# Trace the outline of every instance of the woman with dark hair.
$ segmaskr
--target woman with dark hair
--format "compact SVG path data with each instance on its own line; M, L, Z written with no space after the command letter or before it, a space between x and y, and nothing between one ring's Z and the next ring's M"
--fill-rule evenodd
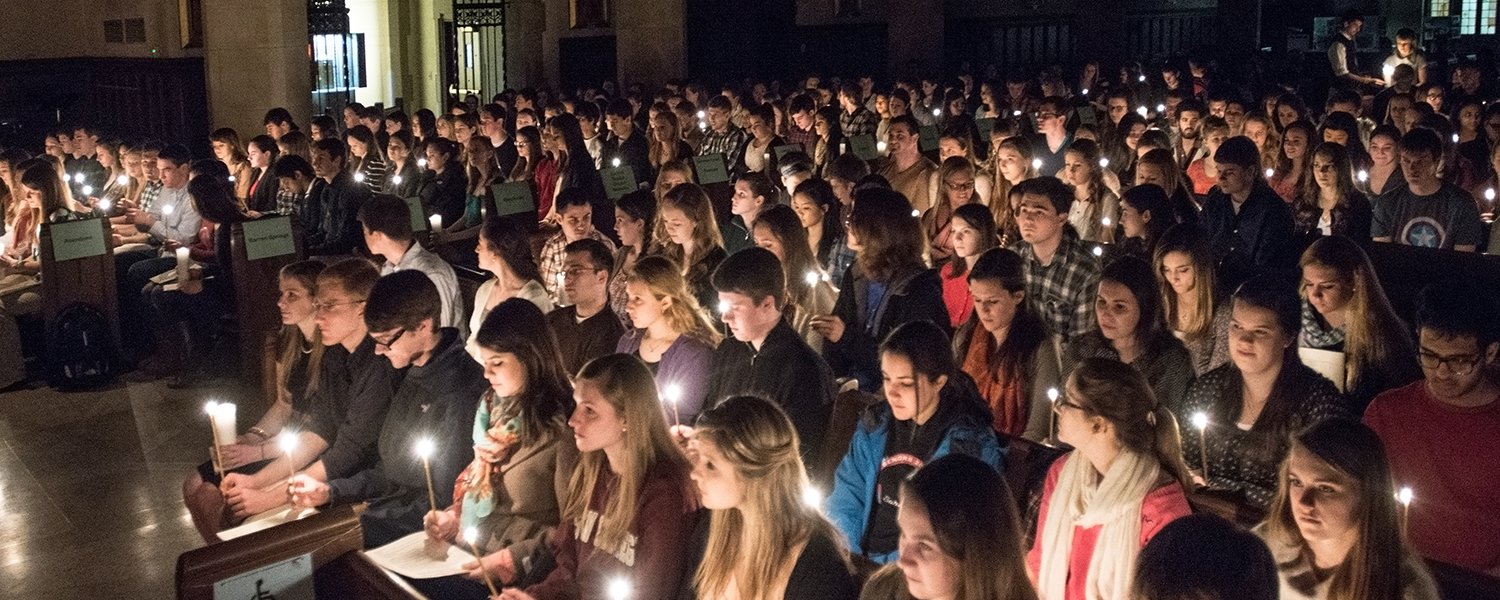
M544 140L550 136L552 157L557 167L557 178L548 201L553 210L538 214L545 220L557 220L561 215L555 210L557 195L564 189L579 189L586 193L593 206L592 219L595 230L610 238L614 238L613 215L607 206L602 180L586 147L578 120L572 114L562 113L547 121L544 133Z
M1191 513L1184 491L1190 482L1172 412L1158 402L1144 378L1133 367L1111 360L1090 357L1077 366L1054 406L1059 439L1074 449L1056 460L1046 475L1033 544L1026 561L1042 600L1078 600L1127 597L1140 550L1167 524Z
M1130 600L1278 600L1278 580L1276 563L1266 545L1259 537L1214 514L1194 514L1177 519L1160 530L1139 553Z
M652 247L653 225L656 219L657 205L654 195L648 190L638 190L621 197L615 204L615 229L620 241L614 257L614 268L609 282L610 306L623 322L628 323L627 305L628 301L627 282L631 267Z
M659 206L659 230L654 237L656 248L653 252L669 258L677 265L693 296L704 307L717 306L717 296L711 282L712 272L727 255L711 202L704 189L695 184L685 183L677 185L666 192Z
M465 531L475 529L481 558L463 566L469 571L462 577L408 580L430 597L489 599L484 575L506 586L525 586L548 575L549 542L561 522L560 512L567 501L567 480L578 460L578 450L565 423L574 406L573 388L563 367L557 344L540 310L531 303L514 297L494 307L476 333L481 363L490 386L480 400L473 427L474 459L456 479L450 508L426 513L423 527L430 541L457 544Z
M972 378L991 414L991 426L998 432L1039 442L1051 437L1048 391L1060 387L1060 353L1041 318L1026 297L1023 259L1014 252L1001 247L982 254L968 272L967 278L974 305L972 316L954 334L953 355L963 371Z
M477 333L489 312L505 300L519 298L529 301L545 313L555 308L540 280L540 273L532 255L529 234L513 221L501 218L488 218L482 223L476 249L479 269L490 273L492 277L479 286L474 299L474 312L469 321L470 336L467 345L470 354L479 360L479 349L477 345Z
M873 574L861 595L862 600L936 600L945 598L999 600L1034 600L1038 599L1025 569L1024 550L1020 543L1025 533L1010 490L1002 477L982 461L964 454L950 454L929 462L901 484L901 500L896 519L902 536L898 561Z
M1331 382L1302 364L1297 354L1297 337L1301 327L1301 308L1292 282L1261 275L1242 284L1233 296L1231 323L1229 330L1230 362L1199 377L1190 387L1177 415L1181 423L1206 423L1206 427L1183 427L1185 448L1203 450L1196 456L1206 456L1208 465L1196 465L1207 471L1206 487L1229 492L1253 507L1264 509L1273 498L1277 468L1285 458L1290 434L1325 419L1352 416L1345 400Z
M1424 562L1405 539L1394 483L1383 443L1374 431L1355 421L1331 418L1295 435L1277 478L1278 488L1266 521L1254 531L1265 540L1277 562L1282 600L1435 600L1441 596Z
M1307 177L1311 143L1315 140L1316 131L1312 124L1305 121L1297 121L1286 125L1281 134L1281 144L1275 165L1267 176L1267 182L1280 198L1290 204L1296 201Z
M251 139L247 145L247 156L253 172L253 182L250 187L246 208L261 214L276 212L277 208L276 198L279 192L279 181L274 172L274 164L281 154L276 140L267 135L258 135Z
M425 144L432 139L439 137L436 130L436 116L430 109L422 108L411 115L410 123L412 134L417 143Z
M898 327L879 345L884 400L864 411L847 452L837 468L834 487L827 501L827 513L849 544L851 553L883 565L897 558L900 534L896 521L901 482L927 462L952 453L971 454L996 471L1001 469L999 444L988 422L990 416L971 379L963 373L947 351L949 340L942 328L929 322L911 322Z
M425 144L425 159L427 163L427 172L418 191L425 215L437 215L441 217L440 227L449 227L459 223L464 219L466 204L466 191L468 183L463 164L459 160L460 151L457 143L445 138L438 137L430 140Z
M1143 116L1135 112L1129 112L1120 119L1113 136L1114 146L1106 151L1111 165L1115 170L1122 182L1133 182L1135 178L1135 167L1137 159L1140 155L1138 150L1140 139L1149 129L1149 125Z
M1372 204L1378 203L1381 197L1392 192L1408 188L1407 184L1399 163L1399 144L1402 134L1396 127L1387 124L1376 127L1370 135L1369 149L1371 161L1367 182L1360 181L1360 190L1369 196Z
M253 174L238 133L232 128L219 128L210 134L210 143L216 159L227 167L233 195L242 205L249 196L249 189L253 181Z
M1276 130L1284 135L1291 126L1299 121L1305 124L1310 124L1311 115L1304 101L1298 96L1293 93L1282 93L1277 99L1269 116L1273 117Z
M348 168L353 173L355 182L364 184L372 190L379 190L383 188L387 177L387 165L383 156L383 151L373 132L365 125L358 125L344 132L344 140L349 150L350 158Z
M416 144L409 129L403 129L390 134L386 147L389 177L385 181L383 193L403 198L417 197L421 182L420 172L413 154Z
M1098 285L1095 302L1096 328L1070 343L1064 364L1075 365L1088 358L1104 358L1129 364L1145 377L1158 402L1170 410L1175 410L1195 375L1191 355L1166 326L1156 279L1149 264L1137 257L1119 257L1104 267Z
M874 390L879 374L876 341L883 339L898 326L913 321L929 320L945 330L951 329L947 311L942 299L942 284L937 272L924 262L925 241L911 205L899 192L884 188L868 188L856 191L856 200L847 235L850 248L856 251L856 263L844 274L838 299L832 314L816 317L812 324L828 341L823 352L836 376L852 376L859 380L861 389Z
M517 130L515 137L515 143L518 159L515 166L508 175L507 181L524 181L536 185L535 179L539 165L546 157L542 144L540 131L535 127L525 127Z
M979 204L967 204L957 208L950 220L950 229L953 241L953 258L939 269L943 290L943 298L951 323L960 324L968 320L974 308L974 299L970 292L967 275L981 255L997 246L998 237L992 215L987 207Z
M847 141L841 129L839 109L832 106L826 106L817 110L814 117L813 129L816 139L810 151L814 172L823 177L827 176L825 172L835 159L847 151Z
M1120 199L1120 232L1123 237L1120 243L1118 252L1123 255L1135 256L1148 261L1152 260L1156 247L1168 229L1175 225L1168 196L1161 187L1153 184L1136 185L1124 192Z
M249 220L225 178L204 173L189 180L187 191L203 221L214 226L212 255L202 254L203 264L189 269L189 280L176 282L176 289L168 290L163 286L151 283L142 293L154 310L157 335L166 337L163 347L176 348L184 360L174 363L183 368L182 374L191 379L195 370L202 367L203 350L221 315L232 308L235 297L230 244L233 225ZM188 379L179 378L175 384L184 385ZM224 166L214 164L221 172Z
M810 179L798 185L792 194L790 205L797 215L806 233L809 247L824 270L835 276L842 275L832 273L830 261L835 249L842 243L844 236L844 224L840 212L840 205L829 182L823 179Z
M1369 241L1373 211L1369 200L1355 186L1349 154L1345 147L1333 142L1324 142L1313 152L1309 166L1311 174L1293 204L1293 211L1297 234L1309 238L1337 235L1352 239Z
M934 186L941 186L941 194L938 200L922 214L922 226L929 243L929 256L934 263L947 262L954 254L954 243L952 225L953 215L958 208L971 204L981 204L973 162L968 157L954 156L943 161L934 176Z
M1344 147L1348 153L1351 166L1351 174L1360 171L1367 171L1370 167L1370 158L1363 142L1359 123L1354 116L1342 111L1335 111L1326 115L1319 126L1319 136L1315 141L1338 144Z
M829 313L833 308L838 292L833 287L828 276L817 262L805 240L806 233L794 209L784 205L774 205L760 213L751 226L753 243L772 252L782 264L785 277L786 296L783 316L802 339L815 351L821 352L824 339L810 324L815 316Z

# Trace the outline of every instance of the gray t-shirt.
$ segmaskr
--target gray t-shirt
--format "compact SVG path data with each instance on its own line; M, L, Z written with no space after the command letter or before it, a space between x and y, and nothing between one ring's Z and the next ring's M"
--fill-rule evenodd
M1457 245L1479 246L1482 227L1477 205L1466 191L1444 181L1438 191L1430 195L1420 196L1413 193L1408 185L1391 191L1375 204L1371 235L1376 238L1390 237L1394 243L1431 248L1452 249Z

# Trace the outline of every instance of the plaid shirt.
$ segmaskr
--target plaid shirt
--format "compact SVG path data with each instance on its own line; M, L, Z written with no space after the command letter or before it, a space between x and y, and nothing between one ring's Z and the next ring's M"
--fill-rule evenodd
M1094 325L1095 315L1093 299L1101 273L1099 259L1091 253L1091 246L1070 233L1064 233L1050 264L1044 266L1037 260L1030 244L1020 241L1013 248L1025 261L1025 276L1028 299L1051 330L1064 343L1090 331Z
M874 135L879 117L873 112L860 106L855 113L841 112L839 118L842 134L846 137L852 137L869 134Z
M786 143L800 145L805 153L811 155L815 146L817 141L817 137L815 132L811 130L802 130L793 123L788 125L786 134L783 136Z
M556 306L566 306L572 304L565 296L563 288L563 278L565 270L566 248L568 242L564 233L560 231L547 239L540 254L540 272L543 285ZM615 245L608 237L595 230L590 232L589 237L602 242L613 252Z
M279 214L290 216L296 220L300 215L303 204L302 199L302 195L284 188L279 188L276 197L276 212Z
M719 133L712 130L707 131L697 154L702 156L720 153L724 155L726 160L726 167L732 170L739 163L748 136L744 130L731 125L725 133Z
M147 182L140 195L139 202L139 208L142 210L148 210L152 208L157 200L164 185L160 180Z

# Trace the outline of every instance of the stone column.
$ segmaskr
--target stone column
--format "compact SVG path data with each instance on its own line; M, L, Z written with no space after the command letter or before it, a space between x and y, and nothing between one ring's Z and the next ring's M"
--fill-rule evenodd
M684 77L686 70L686 9L684 0L611 0L612 19L615 32L618 77L621 83L648 82L660 85L670 78ZM723 27L740 27L744 24L724 23Z
M264 131L262 118L267 109L278 106L286 107L303 126L311 110L307 7L305 0L215 0L203 3L205 75L209 104L210 121L214 127L233 127L245 140Z

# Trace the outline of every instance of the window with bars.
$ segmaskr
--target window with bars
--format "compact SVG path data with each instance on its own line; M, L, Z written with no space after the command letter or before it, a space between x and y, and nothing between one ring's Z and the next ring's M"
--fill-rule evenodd
M1454 13L1454 0L1429 0L1428 17L1435 18L1458 16L1458 35L1496 35L1497 16L1500 12L1500 0L1458 0L1457 14Z

